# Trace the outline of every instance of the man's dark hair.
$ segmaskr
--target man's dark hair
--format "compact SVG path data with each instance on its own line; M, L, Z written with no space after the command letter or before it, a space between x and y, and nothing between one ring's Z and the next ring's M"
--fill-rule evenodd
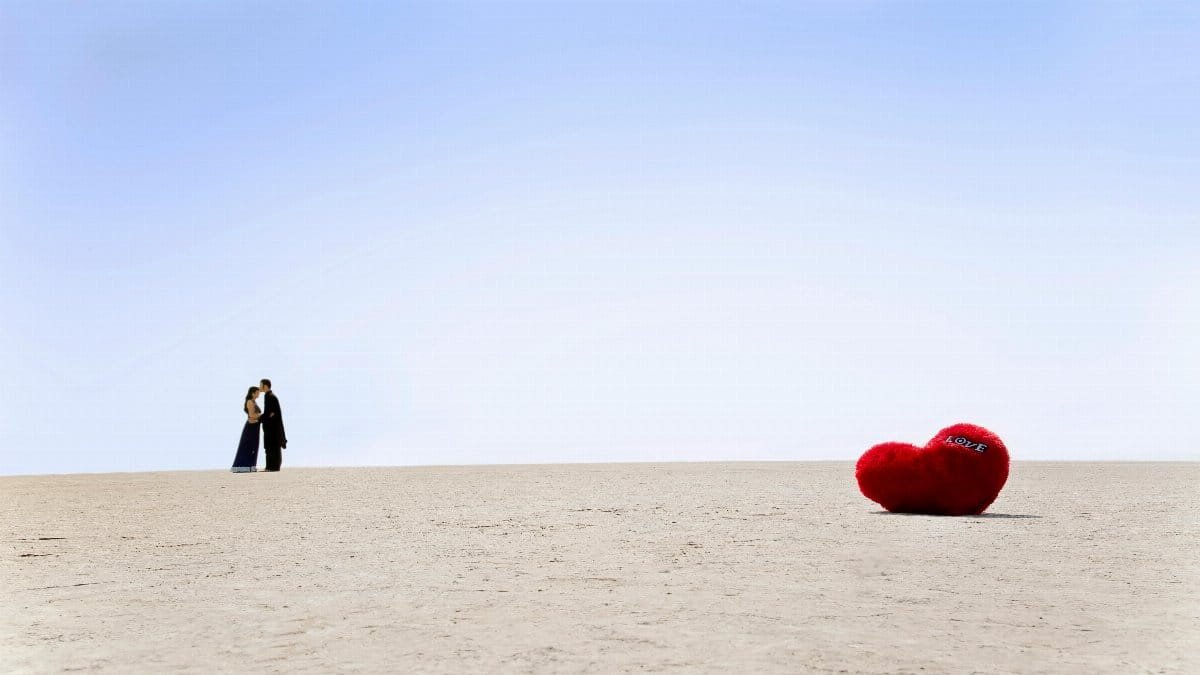
M260 384L268 388L272 388L271 381L265 378L260 380Z

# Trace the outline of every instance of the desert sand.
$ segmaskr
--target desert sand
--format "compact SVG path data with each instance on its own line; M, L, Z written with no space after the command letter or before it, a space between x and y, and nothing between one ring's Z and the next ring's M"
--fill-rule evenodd
M850 462L822 463L715 463L303 469L236 475L224 471L0 477L0 594L0 671L198 672L623 672L627 671L835 673L1200 673L1200 463L1015 463L1008 485L985 516L957 518L887 514L858 494Z

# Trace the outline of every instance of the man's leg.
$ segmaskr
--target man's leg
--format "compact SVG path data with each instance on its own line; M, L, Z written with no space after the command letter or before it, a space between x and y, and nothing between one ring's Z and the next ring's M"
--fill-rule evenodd
M266 448L266 471L275 471L279 470L281 462L281 449L278 447L269 447Z

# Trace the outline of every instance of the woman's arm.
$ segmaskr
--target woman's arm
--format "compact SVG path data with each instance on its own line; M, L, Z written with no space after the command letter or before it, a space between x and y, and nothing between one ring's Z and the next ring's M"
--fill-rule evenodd
M249 421L253 423L259 421L259 414L253 400L247 400L246 405L246 412L247 412Z

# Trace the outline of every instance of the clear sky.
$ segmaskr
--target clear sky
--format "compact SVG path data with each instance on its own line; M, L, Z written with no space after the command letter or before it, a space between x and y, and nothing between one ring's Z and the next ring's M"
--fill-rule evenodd
M286 466L738 459L854 459L876 441L925 441L942 426L968 420L999 432L1015 459L1200 459L1194 428L1200 390L1200 3L622 2L470 3L0 2L0 474L229 467L240 434L244 391L263 376L274 380L289 434Z

